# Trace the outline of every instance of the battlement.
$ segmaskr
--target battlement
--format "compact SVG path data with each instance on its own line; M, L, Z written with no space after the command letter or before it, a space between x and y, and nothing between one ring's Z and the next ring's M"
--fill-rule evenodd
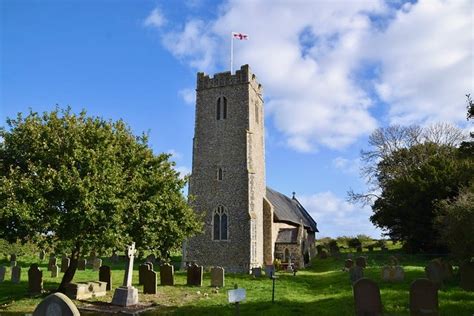
M226 86L250 83L257 93L261 95L263 94L263 89L262 85L258 83L255 74L252 74L249 65L243 65L233 76L230 71L218 73L212 77L200 71L197 75L197 90L209 89L212 88Z

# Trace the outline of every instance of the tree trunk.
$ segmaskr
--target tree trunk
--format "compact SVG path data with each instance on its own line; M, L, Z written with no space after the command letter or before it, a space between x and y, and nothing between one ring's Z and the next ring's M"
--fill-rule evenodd
M73 251L70 258L70 264L68 268L64 274L60 285L59 286L57 290L58 292L65 293L66 291L66 285L70 283L73 279L74 276L77 269L79 256L79 249L77 246Z

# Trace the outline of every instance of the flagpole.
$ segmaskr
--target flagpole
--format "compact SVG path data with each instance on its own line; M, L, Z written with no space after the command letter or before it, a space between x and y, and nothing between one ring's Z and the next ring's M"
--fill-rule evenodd
M233 32L231 32L231 44L230 61L230 71L232 75L233 67Z

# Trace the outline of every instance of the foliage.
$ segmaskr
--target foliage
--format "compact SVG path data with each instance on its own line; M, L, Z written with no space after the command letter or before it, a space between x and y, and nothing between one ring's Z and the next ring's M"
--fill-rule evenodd
M454 198L441 201L438 205L440 211L437 218L438 227L442 237L446 242L452 254L461 259L470 260L474 255L474 182L472 182L470 186L461 190L460 194Z
M360 240L358 238L354 237L354 238L349 239L347 242L348 247L356 249L354 248L356 248L360 247L362 244Z
M0 129L0 137L4 139L0 146L0 225L5 228L0 231L0 237L12 241L32 241L71 255L71 267L62 282L74 275L78 257L93 250L99 253L115 248L122 249L133 239L140 250L159 249L162 255L179 246L182 240L199 229L199 221L191 210L181 192L186 183L174 169L166 154L154 155L148 145L146 135L135 137L127 125L121 120L114 122L95 117L87 117L85 111L76 116L69 108L64 110L57 109L42 115L31 112L24 118L20 112L16 119L7 119L8 130Z
M12 254L16 254L17 256L32 255L38 255L39 251L37 245L34 244L30 242L22 243L18 241L14 243L11 243L4 239L0 239L0 254L4 256L5 257L7 257Z

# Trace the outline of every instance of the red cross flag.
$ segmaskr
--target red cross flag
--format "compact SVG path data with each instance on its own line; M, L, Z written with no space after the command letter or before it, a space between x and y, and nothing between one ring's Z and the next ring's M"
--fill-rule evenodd
M233 38L241 40L248 40L248 36L247 34L232 32Z

